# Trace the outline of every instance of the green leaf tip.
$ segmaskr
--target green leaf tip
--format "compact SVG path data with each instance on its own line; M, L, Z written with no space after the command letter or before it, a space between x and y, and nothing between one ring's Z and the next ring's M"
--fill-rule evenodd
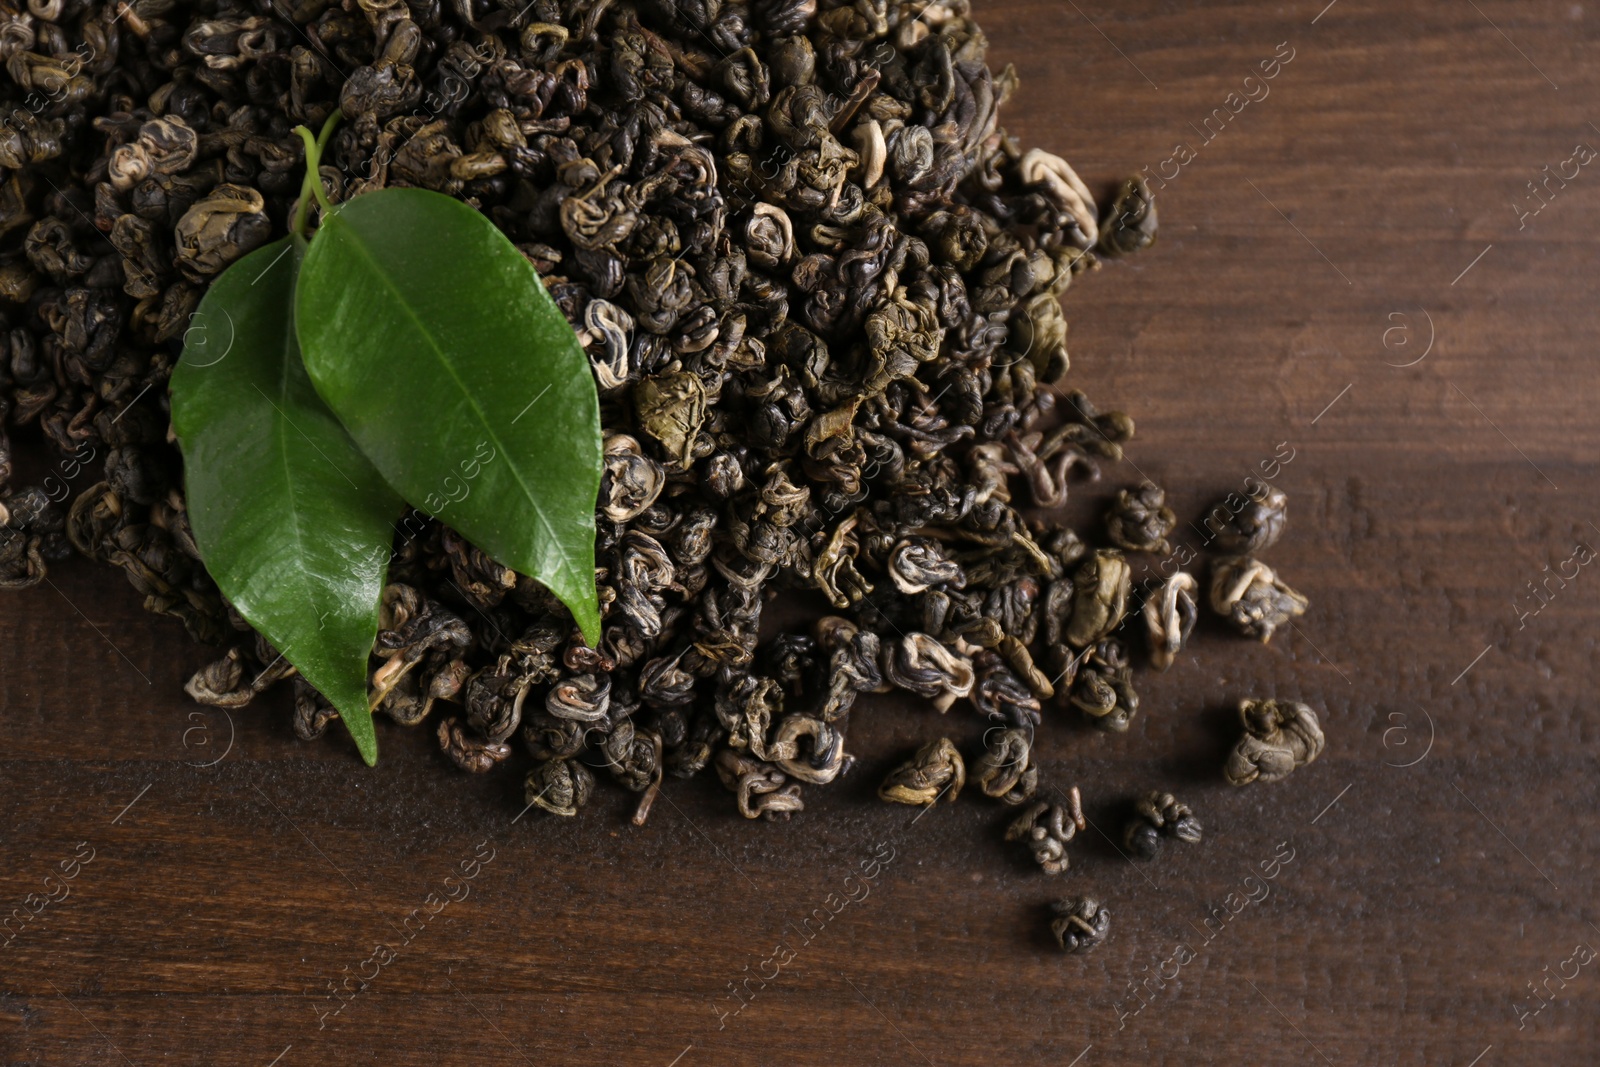
M378 758L377 741L370 710L366 710L365 714L358 721L364 722L365 727L364 731L351 730L349 731L365 764L369 767L375 766ZM344 721L343 712L340 719Z

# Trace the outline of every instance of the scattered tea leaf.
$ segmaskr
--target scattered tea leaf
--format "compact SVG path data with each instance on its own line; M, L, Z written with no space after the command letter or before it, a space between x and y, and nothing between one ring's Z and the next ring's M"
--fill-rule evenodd
M599 617L594 570L594 510L603 466L598 400L587 357L530 263L488 219L460 202L427 190L396 188L360 195L324 215L302 267L296 310L303 360L318 390L383 476L414 506L437 516L501 564L541 581L566 604L591 644L599 640Z
M367 701L366 675L393 533L391 523L402 505L318 396L303 366L293 324L294 295L304 244L286 237L246 256L219 276L201 301L170 382L173 426L184 455L189 514L194 536L208 570L229 602L334 706L368 764L376 761L376 740Z

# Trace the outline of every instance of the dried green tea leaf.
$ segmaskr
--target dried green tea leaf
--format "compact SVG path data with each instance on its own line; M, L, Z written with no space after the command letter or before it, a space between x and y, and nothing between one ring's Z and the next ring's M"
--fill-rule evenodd
M207 291L186 334L184 351L171 379L172 422L184 455L190 522L205 565L227 600L335 706L367 763L376 761L376 740L368 705L366 677L396 517L402 504L318 396L304 370L294 328L294 297L304 244L287 237L251 253L226 270Z
M303 263L295 310L306 367L318 390L383 476L410 503L447 523L499 563L540 580L565 603L590 642L598 643L600 629L594 565L594 512L603 467L598 400L587 357L530 263L488 219L459 201L423 189L393 188L358 196L324 217Z

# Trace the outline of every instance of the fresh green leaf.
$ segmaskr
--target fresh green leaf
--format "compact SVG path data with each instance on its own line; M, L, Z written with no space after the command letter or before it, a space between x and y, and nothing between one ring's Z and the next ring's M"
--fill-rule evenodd
M303 366L293 324L294 295L305 242L287 237L250 254L226 270L208 289L186 334L183 354L170 382L173 425L184 455L189 515L197 546L217 586L245 619L262 634L334 705L368 765L376 761L376 743L365 683L399 501L318 396Z
M539 579L566 604L591 644L600 636L594 568L594 510L603 467L598 400L589 364L572 330L525 257L481 214L454 199L424 190L396 188L360 195L324 215L301 269L295 316L305 365L318 390L383 476L411 504L439 518L503 565Z

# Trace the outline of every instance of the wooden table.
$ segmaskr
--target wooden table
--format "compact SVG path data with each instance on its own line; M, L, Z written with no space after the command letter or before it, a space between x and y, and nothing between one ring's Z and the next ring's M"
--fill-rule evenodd
M1048 780L1081 785L1093 823L1061 880L1039 875L998 839L1010 812L976 797L918 816L871 799L880 774L908 749L943 729L973 745L983 724L894 706L860 719L851 741L863 765L786 826L745 823L712 778L670 785L645 828L628 825L631 797L608 787L584 818L522 817L518 774L465 777L442 763L427 732L384 731L384 762L367 772L341 740L296 743L279 701L225 715L187 702L181 683L206 657L173 622L145 617L131 588L81 563L6 601L0 620L0 903L67 888L0 955L0 1050L6 1063L55 1064L866 1064L1539 1064L1592 1062L1600 1027L1599 937L1594 617L1600 574L1567 561L1600 542L1594 305L1600 177L1587 165L1535 201L1527 183L1566 168L1577 144L1598 145L1593 11L1576 2L1234 3L994 0L979 10L999 63L1015 62L1025 88L1006 116L1021 142L1059 150L1099 192L1141 166L1165 175L1158 247L1078 281L1067 297L1077 386L1140 419L1132 463L1073 498L1070 513L1088 518L1139 471L1170 487L1186 522L1286 447L1291 530L1266 557L1314 604L1301 626L1261 647L1206 623L1176 669L1143 685L1144 713L1128 736L1102 736L1056 714L1038 742ZM1325 712L1327 754L1283 784L1231 789L1219 777L1238 699L1255 694L1301 699ZM1108 843L1132 790L1160 785L1181 793L1204 818L1206 841L1136 867ZM1090 954L1064 957L1047 942L1045 905L1067 891L1098 895L1115 914L1111 940ZM893 856L869 884L850 879L873 855ZM371 984L347 1002L327 990L360 974ZM758 971L743 1011L728 989ZM775 978L769 958L780 941L794 952ZM790 926L823 907L807 942ZM1275 78L1245 82L1277 55Z

